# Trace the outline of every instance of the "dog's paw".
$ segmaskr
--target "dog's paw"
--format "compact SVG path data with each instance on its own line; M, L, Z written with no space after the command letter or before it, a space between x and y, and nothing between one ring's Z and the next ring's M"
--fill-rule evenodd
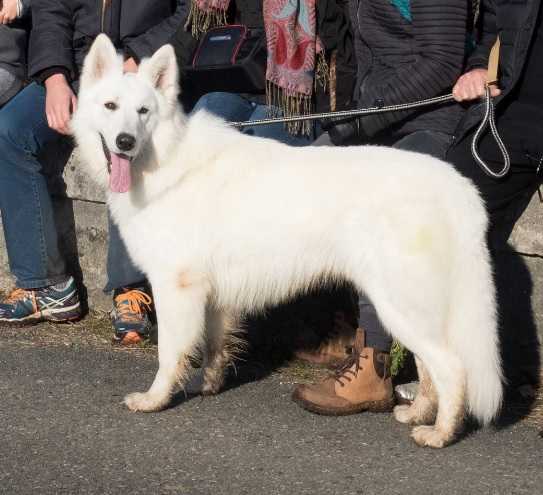
M219 393L221 386L221 384L211 383L204 383L201 390L201 395L208 396L215 395Z
M435 422L436 412L434 408L429 404L417 404L415 403L411 405L399 405L394 408L394 416L396 420L403 424L416 425L430 425ZM427 407L420 407L424 405Z
M131 411L138 412L153 412L162 410L167 405L168 401L165 401L161 398L151 394L149 392L143 393L136 392L127 395L124 399L124 403Z
M218 370L211 368L206 368L204 372L204 378L202 387L201 394L206 396L218 394L222 388L225 380L224 375L224 371L222 368Z
M434 448L442 448L449 444L452 440L450 436L441 431L434 426L418 426L413 429L411 435L415 442L420 446L426 446Z
M395 419L399 422L405 424L412 424L414 417L412 410L412 406L408 405L399 405L394 408L393 413Z

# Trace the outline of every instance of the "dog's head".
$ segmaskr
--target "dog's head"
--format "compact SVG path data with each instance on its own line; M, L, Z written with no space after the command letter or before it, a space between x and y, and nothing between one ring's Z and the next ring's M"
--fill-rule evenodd
M72 129L84 159L92 169L93 177L105 186L109 183L109 188L114 192L127 192L131 187L132 168L138 166L138 159L147 147L152 146L151 138L160 123L172 118L177 109L178 88L178 70L173 48L169 45L162 46L151 58L142 61L136 74L123 73L123 61L106 35L101 34L95 40L85 60L81 78L78 105L72 121Z

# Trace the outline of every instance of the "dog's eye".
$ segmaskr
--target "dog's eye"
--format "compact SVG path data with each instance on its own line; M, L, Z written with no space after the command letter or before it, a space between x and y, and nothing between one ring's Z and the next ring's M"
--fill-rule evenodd
M140 114L147 114L149 111L149 109L145 107L142 107L137 110L137 112Z
M113 111L117 109L118 107L116 103L112 102L106 102L104 105L106 109Z

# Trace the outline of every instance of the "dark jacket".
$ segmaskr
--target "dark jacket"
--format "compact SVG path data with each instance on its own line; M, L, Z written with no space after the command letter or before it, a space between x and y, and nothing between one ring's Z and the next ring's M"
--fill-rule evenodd
M34 0L32 9L33 17L33 29L31 34L29 56L29 76L42 81L54 73L62 72L72 81L79 77L84 58L96 36L102 32L108 35L119 50L124 51L127 57L133 57L138 61L149 56L161 46L169 41L178 26L185 22L190 4L188 0Z
M23 4L24 10L24 14L21 19L17 19L8 25L0 25L0 66L13 74L19 79L24 79L26 75L26 58L28 33L30 26L29 12L30 0L25 0Z
M501 104L516 86L522 74L528 54L541 4L541 0L517 0L513 2L501 0L483 0L481 4L479 20L481 28L477 47L468 60L468 69L487 67L490 50L499 34L501 45L499 63L499 85L502 91L500 96L494 100L497 109L499 110ZM482 103L476 103L471 105L467 113L460 123L454 137L457 141L464 137L481 121L482 113Z
M449 92L462 71L465 55L467 23L467 1L457 0L413 0L409 1L393 0L352 0L351 5L351 20L355 35L355 44L358 67L357 90L354 97L359 108L405 103L432 97ZM384 130L399 137L414 131L430 129L452 134L462 114L460 106L452 104L430 110L403 112L391 112L361 118L362 132L369 138Z

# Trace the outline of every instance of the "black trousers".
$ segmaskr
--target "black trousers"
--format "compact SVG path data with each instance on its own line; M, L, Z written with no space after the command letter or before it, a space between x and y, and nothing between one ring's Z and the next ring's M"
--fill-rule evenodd
M456 169L466 177L472 180L480 192L485 202L490 219L489 234L489 244L491 248L501 248L505 244L514 225L526 207L535 192L542 182L543 172L543 142L528 144L521 134L521 129L510 129L506 136L502 136L507 147L511 158L511 170L503 179L496 179L487 175L475 161L471 153L471 143L473 135L469 135L456 145L450 148L447 154L446 160L454 165ZM481 141L479 151L481 156L492 170L499 172L503 166L503 159L495 143L490 135L486 135Z

